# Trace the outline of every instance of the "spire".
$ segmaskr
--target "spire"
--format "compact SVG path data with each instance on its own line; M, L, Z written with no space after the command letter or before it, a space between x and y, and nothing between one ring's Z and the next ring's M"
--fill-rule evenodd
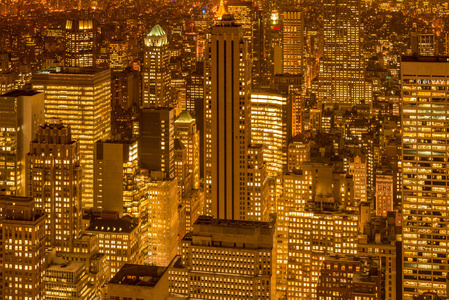
M217 12L216 16L218 20L221 20L223 15L227 14L224 4L224 0L220 0L220 4L218 9Z

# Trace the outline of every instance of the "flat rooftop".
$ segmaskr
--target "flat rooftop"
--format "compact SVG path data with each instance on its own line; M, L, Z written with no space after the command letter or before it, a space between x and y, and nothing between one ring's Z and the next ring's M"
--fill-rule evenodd
M122 219L115 220L109 219L100 219L94 220L86 230L89 231L108 232L125 233L129 233L133 231L137 226L138 225L134 224L128 220L122 218Z
M229 227L246 228L268 228L270 229L274 227L274 224L271 222L248 221L236 220L220 219L216 219L211 217L205 216L201 216L196 220L195 225L200 225L223 226Z
M33 96L39 93L39 92L32 90L21 90L17 89L9 92L2 95L0 95L0 97L12 97L29 96Z
M46 270L51 271L58 271L71 272L75 272L81 268L83 268L85 264L81 262L69 262L71 263L62 264L58 264L52 265Z
M449 62L449 56L402 56L401 58L402 62Z
M103 69L91 67L82 68L78 67L51 67L46 69L41 70L34 72L37 74L85 74L90 75L99 73L110 69Z
M109 284L118 284L136 286L140 286L153 287L157 284L164 274L167 269L166 267L150 266L146 265L130 264L126 264L122 266L122 267L109 282Z

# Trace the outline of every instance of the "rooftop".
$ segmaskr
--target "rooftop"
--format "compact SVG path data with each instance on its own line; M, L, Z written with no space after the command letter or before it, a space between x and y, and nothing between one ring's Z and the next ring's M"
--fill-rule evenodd
M129 221L130 220L125 219L120 219L116 220L110 219L98 219L93 221L87 229L87 231L93 231L114 232L118 232L129 233L133 231L137 226Z
M176 123L190 123L195 120L190 114L187 110L183 111L182 111L178 118L175 122Z
M82 268L86 265L84 263L80 262L71 262L63 264L58 264L52 265L46 270L51 271L60 271L71 272L75 272L81 268Z
M21 90L17 89L9 92L2 95L0 95L0 97L12 97L29 96L33 96L39 93L39 92L32 90Z
M401 58L402 62L449 62L449 56L402 56Z
M148 35L149 36L158 37L166 35L165 31L162 28L158 23L157 25L153 27L153 28Z
M105 69L90 67L83 68L75 67L51 67L49 68L37 71L36 70L36 74L80 74L93 75L108 70L109 72L109 69Z
M167 268L163 267L143 265L131 264L125 264L113 278L109 282L109 284L117 284L137 286L141 286L152 287L156 286L159 281L164 274Z
M270 222L248 221L239 220L217 219L207 216L199 216L195 223L195 225L203 225L222 226L242 228L273 228L274 224Z

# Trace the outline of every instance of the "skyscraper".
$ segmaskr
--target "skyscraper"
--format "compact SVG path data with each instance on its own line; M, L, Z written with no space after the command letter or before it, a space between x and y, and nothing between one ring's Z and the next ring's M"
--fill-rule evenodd
M200 178L200 160L199 133L196 124L196 120L192 118L188 111L185 111L180 114L178 118L174 124L175 133L175 138L179 139L182 143L187 149L187 159L188 171L192 176L192 186L195 190L199 188Z
M447 212L449 208L448 198L447 175L447 164L449 157L447 150L449 145L447 140L448 114L447 83L449 79L449 57L402 57L401 69L402 89L402 204L403 219L402 230L403 252L403 291L404 299L410 299L425 292L435 292L441 296L446 296L446 279L448 263L447 227L449 220Z
M26 299L45 299L44 279L46 259L45 244L46 235L45 232L45 220L46 216L36 209L34 199L26 197L0 196L0 233L2 244L0 248L0 263L1 267L0 278L0 297L3 299L13 299L17 298Z
M265 90L259 90L251 92L251 143L263 145L264 148L263 155L264 160L267 164L267 172L269 176L274 176L282 174L286 170L287 162L287 147L291 131L288 125L288 104L287 97L273 91Z
M50 68L39 71L33 74L32 84L35 89L45 93L45 119L47 123L51 123L51 119L60 119L63 123L70 126L73 139L78 140L80 147L81 162L83 182L82 197L82 207L93 207L93 159L94 143L99 140L109 138L111 127L111 75L110 70L104 70L89 68Z
M140 111L139 134L139 150L140 160L144 168L153 171L162 171L167 179L174 178L174 132L175 110L172 108L145 108Z
M251 68L247 46L243 39L243 31L241 26L236 23L232 15L223 15L222 20L212 27L212 34L206 55L205 70L205 95L206 99L205 116L205 175L207 212L218 218L227 219L239 219L241 210L246 204L246 187L245 174L247 149L250 142L250 100Z
M283 73L294 74L299 74L303 72L304 58L304 18L301 11L285 11L283 18L283 37L282 41L283 47Z
M138 164L138 142L127 140L109 140L105 141L97 141L94 146L94 207L110 211L115 211L119 212L119 216L129 215L137 218L141 215L139 210L141 197L144 192L137 182L137 177L139 169Z
M323 103L341 103L354 104L361 103L365 98L365 84L364 65L362 60L360 42L361 38L360 33L360 0L346 0L342 1L332 0L324 0L324 47L323 56L320 61L319 86L319 97Z
M25 162L25 158L29 148L30 142L36 133L40 124L44 123L44 94L33 91L15 90L0 96L0 190L4 190L6 194L16 196L25 196L26 190Z
M73 251L73 240L79 238L82 231L81 188L82 184L81 179L80 152L78 142L72 140L70 127L57 123L47 124L40 127L35 138L30 144L30 150L27 156L27 195L34 198L36 208L46 212L48 216L46 221L47 245L63 252Z
M144 39L145 48L144 61L142 73L142 107L168 107L170 100L170 61L167 35L160 25L156 25Z
M91 19L86 19L84 20L67 20L65 27L65 47L66 45L64 60L64 65L67 67L90 67L95 66L96 28L95 21Z

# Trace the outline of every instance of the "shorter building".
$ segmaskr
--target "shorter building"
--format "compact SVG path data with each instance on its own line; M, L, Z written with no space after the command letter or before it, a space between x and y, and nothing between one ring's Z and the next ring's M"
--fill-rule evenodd
M118 300L125 299L154 300L165 300L168 296L168 274L166 267L151 266L145 265L125 264L109 282L107 288L108 299Z
M340 256L336 255L326 257L322 264L317 289L317 294L316 299L321 300L331 299L352 300L364 299L369 300L381 300L381 270L380 261L367 258L363 258L356 256Z
M377 171L376 176L375 194L376 198L376 216L381 216L386 217L388 212L393 210L394 201L393 186L394 188L393 174L392 172L384 171Z
M52 265L47 268L45 276L45 281L46 299L51 300L74 299L84 300L93 299L95 295L93 285L89 283L89 275L85 268L85 264L81 262L71 262L58 265Z
M104 253L110 262L110 272L111 276L115 275L121 267L126 263L140 263L140 255L139 251L140 247L140 233L138 223L134 221L131 217L127 216L120 219L116 218L103 218L92 221L90 225L86 230L85 233L90 234L94 234L98 236L99 252Z
M301 134L299 134L294 137L292 141L289 142L287 150L287 170L292 171L297 170L301 168L303 163L310 161L310 142Z
M187 234L182 241L181 256L176 256L169 266L168 273L170 299L200 298L205 299L270 299L275 292L275 262L273 258L274 236L275 229L274 222L239 221L233 220L215 219L211 217L200 216L193 226L193 231Z

